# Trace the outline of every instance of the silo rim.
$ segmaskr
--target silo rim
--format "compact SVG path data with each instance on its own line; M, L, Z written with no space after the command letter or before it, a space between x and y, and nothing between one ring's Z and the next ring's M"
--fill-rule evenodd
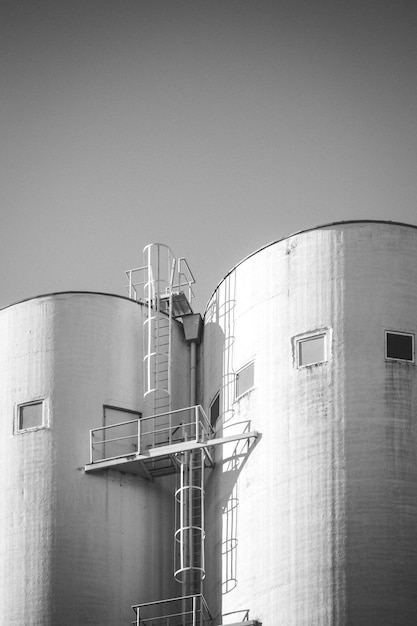
M298 235L317 230L328 228L334 226L356 224L382 224L406 227L409 228L417 229L417 225L401 222L389 220L380 220L364 219L362 220L342 220L323 224L293 232L269 243L262 246L246 256L232 267L216 285L209 298L206 306L204 316L214 295L220 286L233 271L251 257L268 248L276 244Z
M132 302L138 305L142 305L144 303L132 299L127 296L122 295L103 292L88 291L82 290L69 290L67 291L52 292L29 297L7 305L1 308L0 307L0 311L4 310L17 305L34 300L59 296L78 295L83 295L104 296L114 298L118 298Z

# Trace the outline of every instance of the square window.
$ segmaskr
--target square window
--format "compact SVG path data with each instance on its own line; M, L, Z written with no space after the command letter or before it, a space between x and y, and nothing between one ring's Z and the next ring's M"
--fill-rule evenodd
M326 349L326 336L325 332L320 334L314 335L298 339L296 343L297 359L297 366L300 367L322 363L327 360Z
M44 424L43 419L43 400L24 404L18 406L17 425L17 431L21 431L32 430L37 428L41 428Z
M397 360L414 362L414 335L405 333L390 331L386 331L386 358L390 360Z
M253 361L239 370L236 375L236 399L243 395L254 387L254 363Z

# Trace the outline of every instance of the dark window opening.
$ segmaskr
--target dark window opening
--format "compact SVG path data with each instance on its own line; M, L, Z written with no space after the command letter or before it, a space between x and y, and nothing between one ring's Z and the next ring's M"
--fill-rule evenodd
M215 425L220 414L220 393L217 393L217 394L211 404L210 407L209 413L210 417L210 423L212 427L215 427Z
M414 362L414 335L410 334L391 332L386 332L386 359L392 359Z

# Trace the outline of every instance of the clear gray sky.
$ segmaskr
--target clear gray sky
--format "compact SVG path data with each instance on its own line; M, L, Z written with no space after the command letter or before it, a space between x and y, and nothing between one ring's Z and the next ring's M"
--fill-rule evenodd
M214 287L234 264L262 245L295 231L330 221L354 219L387 219L417 223L417 1L335 1L191 0L2 0L0 8L0 119L1 123L0 178L0 306L43 293L75 289L124 294L124 270L142 264L142 247L155 240L169 244L178 256L186 256L197 278L198 309L202 310Z

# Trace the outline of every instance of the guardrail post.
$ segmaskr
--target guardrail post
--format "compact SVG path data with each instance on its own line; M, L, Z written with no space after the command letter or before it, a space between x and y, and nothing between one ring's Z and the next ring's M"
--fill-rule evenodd
M199 429L198 410L198 405L197 405L194 407L195 411L195 441L198 442L199 440Z
M94 463L93 462L93 432L94 431L90 430L90 464Z
M137 434L138 438L137 445L137 453L140 454L141 454L141 430L140 419L138 419L137 422Z
M197 626L197 622L196 607L196 598L195 594L192 598L192 609L193 623L192 621L193 626Z
M132 299L132 271L130 270L128 271L129 287L129 298Z

